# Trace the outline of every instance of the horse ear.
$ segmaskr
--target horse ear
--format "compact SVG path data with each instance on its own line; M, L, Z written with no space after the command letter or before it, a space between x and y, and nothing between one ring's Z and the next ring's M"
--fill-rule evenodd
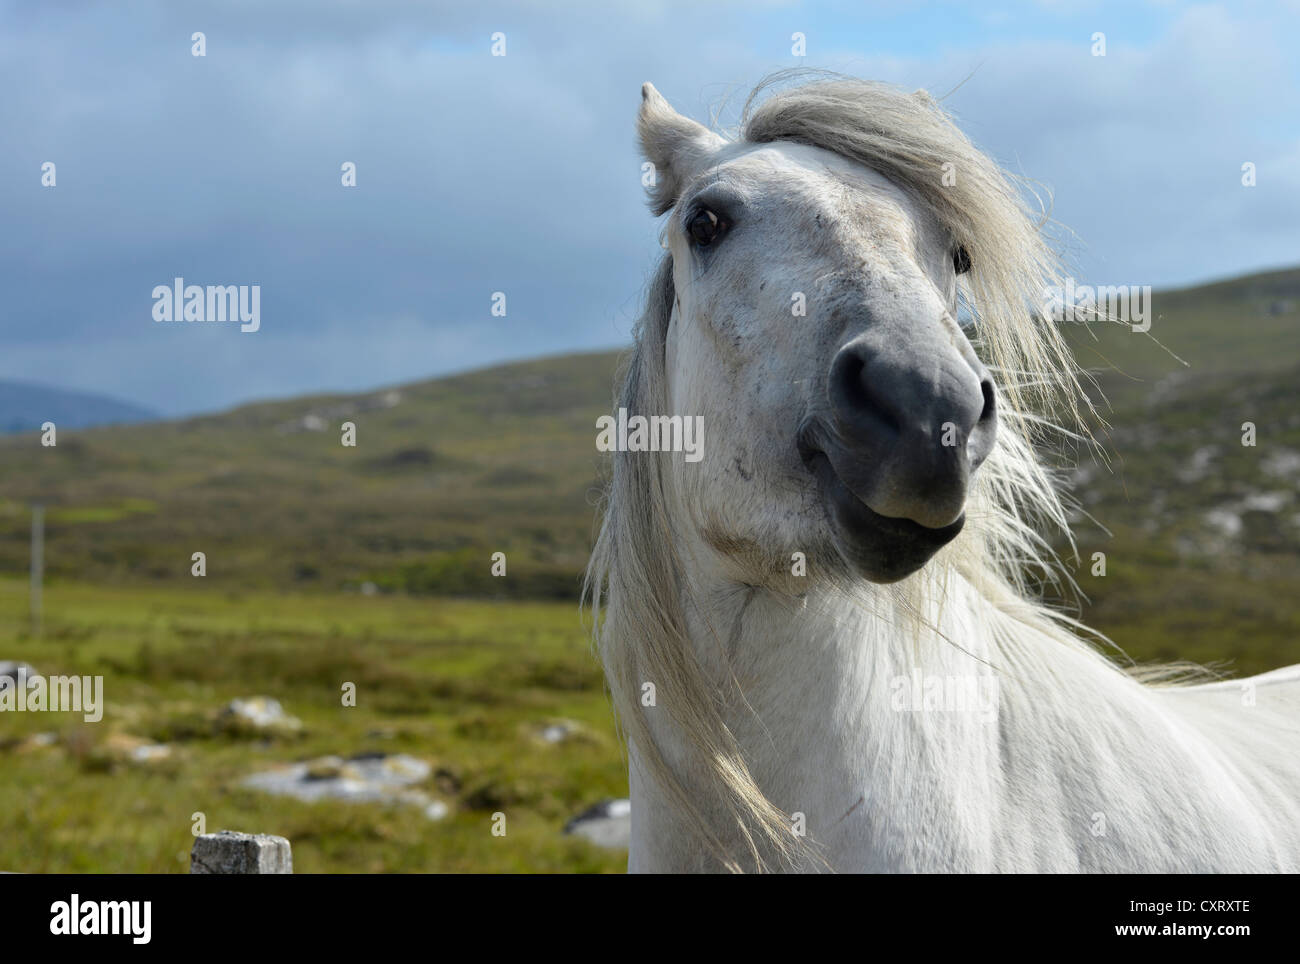
M726 141L697 122L678 114L649 82L642 86L642 101L638 118L638 133L644 157L654 166L653 179L649 182L650 203L655 215L662 214L674 205L687 181Z

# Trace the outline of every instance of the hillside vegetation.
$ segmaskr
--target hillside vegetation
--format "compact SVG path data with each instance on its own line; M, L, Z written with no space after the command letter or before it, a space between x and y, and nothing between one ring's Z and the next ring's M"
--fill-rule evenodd
M1082 512L1075 526L1080 558L1076 578L1087 599L1081 614L1136 658L1220 663L1229 672L1255 672L1300 660L1300 606L1295 597L1300 581L1300 417L1300 270L1292 269L1154 295L1155 317L1146 335L1114 323L1070 330L1078 359L1093 373L1109 406L1100 406L1107 426L1095 426L1105 458L1079 457L1068 476ZM1106 576L1092 576L1093 552L1106 552ZM1244 423L1254 425L1255 445L1243 445Z
M191 555L205 552L209 583L219 587L341 590L372 582L381 590L453 594L490 594L506 591L489 573L490 553L505 551L510 595L574 599L591 540L600 461L594 446L596 416L610 405L614 353L539 360L357 396L322 396L248 405L227 413L179 421L59 433L56 447L42 447L35 432L0 440L0 568L19 573L27 566L30 502L43 501L47 507L47 569L51 577L107 583L190 581ZM349 421L356 425L356 447L343 446L341 426Z

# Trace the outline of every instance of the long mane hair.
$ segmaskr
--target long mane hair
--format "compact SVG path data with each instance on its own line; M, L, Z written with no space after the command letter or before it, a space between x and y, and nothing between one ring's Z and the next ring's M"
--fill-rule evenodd
M1061 268L1042 229L1047 220L1035 194L975 147L931 95L858 79L820 75L813 80L782 74L767 79L748 97L735 138L750 143L791 141L822 148L870 167L919 199L971 256L961 298L974 323L972 342L997 384L1001 420L998 444L972 483L966 531L919 574L892 586L865 587L890 601L890 612L918 614L917 631L952 577L967 581L987 604L989 629L1013 648L1017 636L1049 634L1066 645L1084 647L1069 618L1037 600L1038 586L1060 569L1040 529L1050 526L1069 534L1068 516L1055 480L1036 453L1043 444L1060 444L1062 431L1077 440L1087 403L1077 368L1058 328L1041 310L1045 291L1061 282ZM587 571L583 596L592 609L594 638L621 726L646 774L660 787L727 869L761 869L770 862L800 864L808 856L783 813L760 790L724 717L724 705L735 705L702 670L687 634L680 551L665 486L666 456L614 453L602 526ZM630 354L624 362L616 406L644 415L666 412L665 341L674 300L672 258L666 255L653 276ZM699 761L691 771L706 780L711 810L726 812L747 852L731 854L657 744L640 705L641 685L650 679L672 704L672 724Z

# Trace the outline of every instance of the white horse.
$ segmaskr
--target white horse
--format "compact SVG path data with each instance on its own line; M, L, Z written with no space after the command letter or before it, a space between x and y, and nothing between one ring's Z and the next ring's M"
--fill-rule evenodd
M1032 309L1060 276L1020 192L926 94L834 78L788 87L747 106L739 137L731 141L676 113L649 83L643 87L638 134L656 175L651 197L668 251L653 281L618 403L632 415L703 416L703 458L640 450L616 453L602 529L587 577L599 649L628 746L632 804L631 870L1046 871L1300 871L1300 666L1229 684L1141 683L1077 636L1081 628L1033 598L1027 571L1047 572L1051 554L1035 529L1044 522L1066 527L1065 510L1034 450L1052 424L1078 419L1083 395L1057 328ZM958 325L959 288L970 324Z

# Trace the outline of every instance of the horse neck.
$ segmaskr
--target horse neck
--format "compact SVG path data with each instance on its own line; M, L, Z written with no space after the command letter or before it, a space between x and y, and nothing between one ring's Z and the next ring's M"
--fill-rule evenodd
M832 718L834 706L888 707L892 684L919 671L925 676L982 678L992 676L1003 653L988 618L996 608L953 569L937 566L896 587L863 585L857 592L821 587L796 597L755 587L742 586L696 571L683 606L697 658L720 690L742 690L745 704L727 721L743 728L745 718L772 712L785 718L818 720L817 728L868 726L876 721L857 712Z
M684 574L686 622L699 663L723 697L724 716L760 789L784 813L805 815L809 835L835 854L838 869L889 869L896 865L887 841L922 831L906 822L941 801L959 802L964 812L996 813L1003 788L998 785L1009 720L1015 720L1017 752L1035 768L1050 766L1052 748L1063 732L1080 739L1088 728L1068 714L1073 695L1081 688L1127 700L1136 687L1099 656L1036 623L1036 611L1006 589L998 604L952 569L939 564L894 587L864 586L857 596L815 587L800 598L734 583L700 566ZM633 765L633 870L716 869L653 780ZM691 767L701 765L664 720L652 728L663 752L692 785ZM710 821L724 837L731 820L717 810ZM1060 716L1041 715L1038 706L1065 708Z
M968 582L949 570L919 574L910 584L891 587L864 586L858 594L819 588L794 599L754 588L736 587L716 593L706 621L703 610L687 610L692 639L702 663L722 692L737 694L726 720L745 746L751 765L779 780L789 769L792 757L815 758L825 773L848 767L861 776L892 743L914 738L907 714L929 708L966 716L965 725L944 727L945 738L974 743L996 737L996 727L987 726L997 706L981 706L999 697L998 669L1006 660L988 618L994 609Z
M697 565L685 572L683 608L695 653L708 678L723 696L725 722L736 738L754 778L769 799L788 814L803 813L811 823L808 834L826 843L829 819L861 807L863 786L872 782L874 770L916 758L915 720L896 709L899 699L910 702L930 679L974 686L968 693L978 702L980 681L993 678L990 663L996 649L977 617L977 593L954 573L921 574L910 587L869 587L857 597L829 590L811 590L800 598L738 584ZM634 836L631 865L634 870L712 869L710 861L656 785L633 766ZM943 731L953 754L991 753L998 729L975 705L969 713L955 714ZM700 765L670 725L653 726L659 746L691 785L690 767ZM858 868L871 861L858 844L836 849ZM730 820L718 811L713 823L722 835Z

